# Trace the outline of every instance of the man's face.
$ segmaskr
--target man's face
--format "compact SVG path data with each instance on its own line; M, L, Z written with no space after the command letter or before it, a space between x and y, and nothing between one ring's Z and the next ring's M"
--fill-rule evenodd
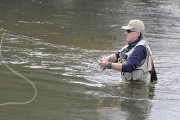
M136 32L132 29L128 30L127 29L125 33L126 37L126 41L129 43L131 43L137 39L139 38L137 37L141 34L138 32L139 33Z

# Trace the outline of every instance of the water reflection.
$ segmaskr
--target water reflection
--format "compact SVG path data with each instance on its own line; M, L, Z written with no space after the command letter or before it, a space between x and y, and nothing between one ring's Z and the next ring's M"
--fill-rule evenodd
M151 99L153 99L154 93L154 87L152 86L147 86L143 84L135 83L131 83L127 84L123 83L119 86L113 87L113 90L110 91L113 92L108 95L107 94L102 97L100 104L97 110L100 115L100 119L105 120L118 120L116 119L123 120L143 120L147 118L151 113L152 104L150 100Z

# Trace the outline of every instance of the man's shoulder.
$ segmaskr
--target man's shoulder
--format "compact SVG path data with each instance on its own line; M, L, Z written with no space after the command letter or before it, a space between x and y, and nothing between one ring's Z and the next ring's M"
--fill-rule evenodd
M143 46L149 45L147 44L149 43L145 40L143 39L139 41L136 46L142 45Z
M135 50L135 51L139 51L144 50L146 51L146 47L142 45L140 45L136 47Z
M135 47L136 50L142 50L146 51L146 48L149 48L149 43L145 40L144 39L140 41L139 42Z

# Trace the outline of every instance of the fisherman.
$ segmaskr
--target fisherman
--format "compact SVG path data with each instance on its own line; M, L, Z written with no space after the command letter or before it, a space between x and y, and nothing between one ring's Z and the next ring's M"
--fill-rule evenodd
M135 82L133 81L148 83L151 81L152 82L157 80L156 72L154 67L153 60L152 52L150 47L148 43L145 39L144 36L144 32L145 28L144 23L140 20L131 20L127 26L123 26L122 29L126 30L125 32L127 44L124 47L114 54L111 54L111 55L104 58L99 59L98 62L99 66L103 68L103 70L108 69L113 69L121 72L122 77L122 81L127 82ZM151 75L151 79L150 77Z

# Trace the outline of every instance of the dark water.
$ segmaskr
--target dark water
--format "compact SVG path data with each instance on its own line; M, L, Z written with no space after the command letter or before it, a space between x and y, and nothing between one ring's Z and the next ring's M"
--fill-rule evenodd
M33 82L36 86L38 91L37 96L31 103L23 105L12 105L0 106L0 119L3 120L146 120L157 120L161 119L166 120L179 120L180 104L180 72L180 60L179 56L180 52L180 38L179 34L180 30L180 1L176 0L136 0L110 0L42 0L0 0L0 20L1 36L3 32L9 33L3 36L2 53L5 63L18 73L24 76ZM97 59L115 52L125 44L125 36L121 26L125 25L132 19L140 19L145 22L146 30L145 36L153 49L155 65L159 79L156 85L146 86L142 84L128 84L122 83L120 73L113 70L102 71L97 64ZM23 79L19 77L6 68L2 61L0 61L0 104L8 102L22 102L27 101L33 98L34 92L32 86ZM71 52L73 50L93 57L88 57ZM65 48L71 50L70 52L63 49ZM23 39L18 38L23 37Z

